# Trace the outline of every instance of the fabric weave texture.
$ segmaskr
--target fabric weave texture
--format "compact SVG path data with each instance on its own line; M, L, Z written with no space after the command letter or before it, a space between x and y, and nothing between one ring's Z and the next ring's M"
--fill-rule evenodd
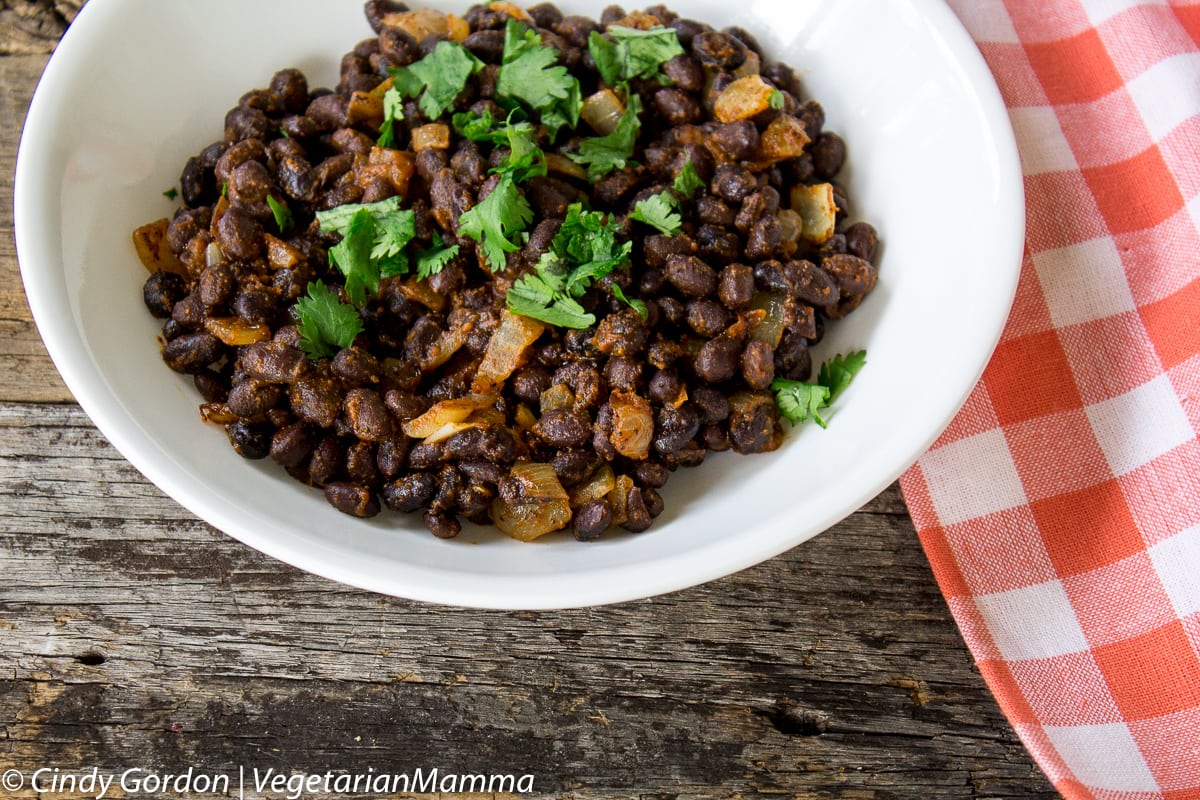
M1027 208L1026 245L1014 307L993 357L965 406L932 448L901 478L901 486L934 573L973 655L1002 709L1042 769L1065 798L1200 799L1200 334L1200 3L1111 0L949 0L990 66L1009 112L1021 157Z

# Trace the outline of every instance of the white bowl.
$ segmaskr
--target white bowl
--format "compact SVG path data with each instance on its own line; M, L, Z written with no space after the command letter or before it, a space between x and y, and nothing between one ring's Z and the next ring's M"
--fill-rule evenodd
M752 0L744 6L719 0L676 0L675 11L720 26L741 24L771 53L796 67L808 92L825 106L828 126L848 142L847 183L855 216L875 223L883 241L879 286L856 313L830 327L814 359L865 347L869 363L838 402L827 430L809 425L790 433L779 452L751 457L722 454L674 476L663 492L668 509L644 535L609 535L587 545L560 534L526 545L469 525L458 539L445 541L429 536L416 516L385 513L368 522L344 516L270 462L246 462L232 452L221 429L200 423L192 381L168 370L159 358L158 326L142 305L140 287L146 275L130 246L131 229L174 210L161 193L175 184L185 158L221 136L223 115L250 88L264 86L279 67L299 66L315 86L334 84L341 55L370 33L357 0L209 0L203 3L91 0L78 16L47 66L29 112L18 158L15 198L16 239L27 295L47 348L75 397L109 440L146 476L192 512L246 544L300 568L372 591L455 605L507 608L575 607L635 599L690 586L737 571L793 547L847 516L896 479L946 426L977 380L998 338L1015 290L1023 236L1023 191L1011 128L997 89L970 39L941 0ZM564 0L563 10L598 15L603 4Z

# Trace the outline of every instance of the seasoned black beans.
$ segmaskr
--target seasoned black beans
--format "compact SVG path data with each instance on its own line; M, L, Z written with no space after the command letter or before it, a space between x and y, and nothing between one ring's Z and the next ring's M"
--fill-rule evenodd
M185 162L180 178L182 209L153 228L175 258L154 263L142 289L144 305L163 325L162 358L171 369L192 376L206 420L222 425L234 451L248 459L269 458L351 517L418 511L433 536L454 538L465 519L477 523L552 514L552 525L586 542L615 529L644 532L664 511L670 475L703 462L710 451L763 452L779 447L784 434L771 386L776 379L807 380L826 321L851 313L876 286L879 235L869 223L849 220L847 189L837 182L847 148L789 66L771 61L749 32L677 17L661 5L634 12L609 5L596 21L541 2L524 12L505 4L474 5L455 18L392 0L367 0L363 11L374 34L344 55L334 88L311 88L303 72L286 68L243 96L211 129L216 140ZM505 231L512 243L498 266L462 220L500 188L514 145L502 136L464 137L451 120L466 109L504 125L514 101L501 95L507 26L513 18L529 25L580 85L581 97L615 89L621 108L641 99L638 139L624 161L596 176L570 159L595 132L586 122L553 138L539 125L533 134L545 157L514 183L530 219ZM627 248L630 260L569 294L589 323L571 327L534 323L509 311L510 286L544 270L573 203L600 213L615 248ZM349 285L337 248L343 235L322 229L317 212L393 199L411 216L411 242L364 287ZM458 43L483 64L438 119L418 97L405 97L389 144L380 145L383 99L395 71L435 52L445 39ZM673 30L683 52L623 86L606 87L588 41L611 25ZM336 342L317 343L297 301L314 292L318 280L362 323ZM771 93L768 104L740 110L721 98L749 81ZM657 197L679 221L647 219L638 206ZM388 241L366 241L346 257L379 261ZM834 200L836 210L805 205L811 193ZM595 240L590 233L568 244L579 253ZM427 254L453 246L432 269ZM537 123L541 108L513 115Z

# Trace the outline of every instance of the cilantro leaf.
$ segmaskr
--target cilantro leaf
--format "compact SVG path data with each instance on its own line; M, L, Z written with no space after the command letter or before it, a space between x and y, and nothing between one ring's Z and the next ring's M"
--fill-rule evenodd
M602 78L611 88L635 78L666 78L660 74L660 65L685 52L678 40L676 31L672 28L658 27L642 30L621 26L610 26L604 35L593 31L589 37L588 46Z
M374 262L374 269L382 278L407 273L409 268L408 257L404 249L415 236L415 211L400 208L401 197L395 197L369 204L346 204L316 213L321 232L342 234L344 243L348 236L352 223L362 211L367 214L371 246L367 257Z
M674 180L672 187L684 197L689 200L693 198L697 190L705 186L705 182L700 177L689 159L684 165Z
M170 188L162 192L163 196L167 198L168 200L173 201L178 197L178 190L174 187L170 187Z
M403 106L403 97L394 84L386 90L383 99L383 122L380 128L380 135L377 141L377 147L390 147L394 141L394 123L404 119Z
M504 133L497 129L497 124L490 111L485 109L482 115L471 111L460 112L453 115L452 120L452 126L463 137L476 142L500 142L504 140Z
M267 194L266 201L274 217L278 228L281 233L287 230L293 223L292 213L286 203L276 200L274 196Z
M485 198L459 218L459 233L473 239L482 245L488 266L494 272L503 270L506 266L505 253L518 250L520 246L508 238L513 234L526 228L533 219L533 210L518 188L511 173L504 173L493 191Z
M647 303L639 298L629 299L618 284L612 283L610 289L612 295L622 302L627 304L636 311L643 322L647 321L649 316Z
M547 175L547 167L543 150L536 143L536 131L529 122L509 123L501 130L510 152L502 165L492 171L512 173L516 182L522 182L532 177Z
M330 263L336 266L345 276L345 289L352 303L360 307L365 304L367 291L377 292L380 276L380 268L377 262L371 258L371 254L375 236L375 226L370 212L364 208L355 213L341 242L328 250Z
M506 295L507 306L514 313L533 318L560 327L581 329L589 327L595 323L595 316L585 311L577 301L558 292L553 282L539 274L526 274L510 288Z
M682 222L682 217L676 212L677 202L672 194L664 191L637 202L634 211L630 214L630 218L644 223L655 228L665 235L672 236L679 232Z
M585 138L580 144L577 153L569 154L570 158L577 163L588 167L588 179L594 182L615 168L623 168L632 156L640 126L639 115L641 111L641 103L638 95L630 94L626 110L614 130L605 136Z
M860 350L849 353L845 356L836 355L822 364L819 371L818 382L830 389L829 403L833 402L851 382L854 377L866 363L866 350Z
M563 126L573 127L577 124L582 104L579 82L564 66L557 64L560 55L557 49L542 44L541 36L522 22L511 18L506 25L504 48L496 84L497 97L520 101L538 112L542 121L551 131L552 136Z
M783 95L779 90L776 89L771 91L768 97L768 104L771 109L778 110L783 110L785 106L785 103Z
M298 323L297 327L300 335L300 347L310 358L333 357L340 349L351 346L355 339L364 330L361 318L353 306L341 302L336 291L325 286L321 280L307 284L307 296L299 298L296 302L294 308Z
M439 272L452 260L458 255L460 249L458 245L445 246L440 234L435 231L433 235L433 241L431 247L418 253L416 257L418 278L423 280Z
M633 242L616 243L616 236L621 226L602 212L584 211L581 203L573 203L568 209L565 219L535 268L535 273L524 276L509 289L506 298L510 311L561 327L586 328L595 323L595 317L584 310L578 301L594 281L604 277L615 269L628 266ZM615 296L634 307L640 315L648 310L640 300L629 301L613 283L612 290Z
M818 413L821 408L828 406L829 396L829 388L821 385L779 378L772 381L771 388L776 392L775 399L781 415L793 425L799 425L811 418L822 428L826 428L826 423Z
M435 120L451 107L464 88L469 77L483 68L483 63L461 45L451 41L444 40L439 42L433 51L410 66L393 70L394 86L402 96L413 97L420 93L419 105L421 112L431 120Z
M795 426L811 418L824 429L828 424L819 414L820 409L829 407L866 363L866 352L860 349L845 356L837 355L822 363L816 383L808 383L780 378L773 381L771 387L776 393L775 400L782 416Z

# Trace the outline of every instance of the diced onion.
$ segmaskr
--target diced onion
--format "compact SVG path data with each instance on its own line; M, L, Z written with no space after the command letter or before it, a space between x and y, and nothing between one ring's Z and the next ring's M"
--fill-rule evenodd
M413 129L411 133L412 151L419 152L429 149L438 150L447 150L450 145L450 130L447 125L440 123L430 123Z
M265 324L252 325L237 317L214 317L206 319L204 325L207 332L219 339L226 345L235 346L247 345L265 341L271 338L271 328Z
M790 191L792 209L801 216L803 225L801 236L805 241L818 245L824 243L833 235L836 218L837 207L834 199L832 186L826 183L809 186L805 185L793 186Z
M732 82L716 97L713 110L716 118L722 122L730 122L750 118L770 108L770 98L775 89L769 85L758 75L748 75Z
M610 494L615 486L615 475L609 463L603 463L593 474L590 478L573 488L570 493L570 506L574 509L593 501L602 499Z
M615 130L625 111L624 107L612 89L604 88L585 99L579 116L585 121L600 135L608 135Z
M494 524L505 534L521 541L531 541L545 534L565 527L571 519L571 511L568 496L551 465L537 462L518 462L511 470L510 477L520 484L520 501L511 504L498 497L492 504L491 513Z
M403 428L405 434L415 439L425 439L441 429L449 423L458 423L467 419L478 406L478 399L470 397L445 400L438 402L424 413L404 423Z
M618 390L611 391L609 403L613 414L612 431L609 438L615 450L621 455L634 460L644 459L648 456L654 428L653 414L649 402L635 393Z
M767 343L770 347L775 348L779 345L787 320L788 302L790 298L784 292L757 292L753 297L751 303L751 309L764 312L762 318L751 324L751 338Z
M566 384L559 383L551 386L540 395L540 411L543 415L549 411L564 408L570 408L575 402L574 394Z
M793 116L782 114L769 123L760 138L760 155L766 162L771 163L800 156L810 141L803 123Z
M164 271L171 272L186 277L188 273L187 269L168 246L166 233L170 221L164 218L155 222L140 226L133 231L132 238L138 257L149 272Z
M505 309L497 330L493 334L472 384L472 391L480 394L494 392L527 359L527 350L546 328L543 324L530 318L514 314Z

